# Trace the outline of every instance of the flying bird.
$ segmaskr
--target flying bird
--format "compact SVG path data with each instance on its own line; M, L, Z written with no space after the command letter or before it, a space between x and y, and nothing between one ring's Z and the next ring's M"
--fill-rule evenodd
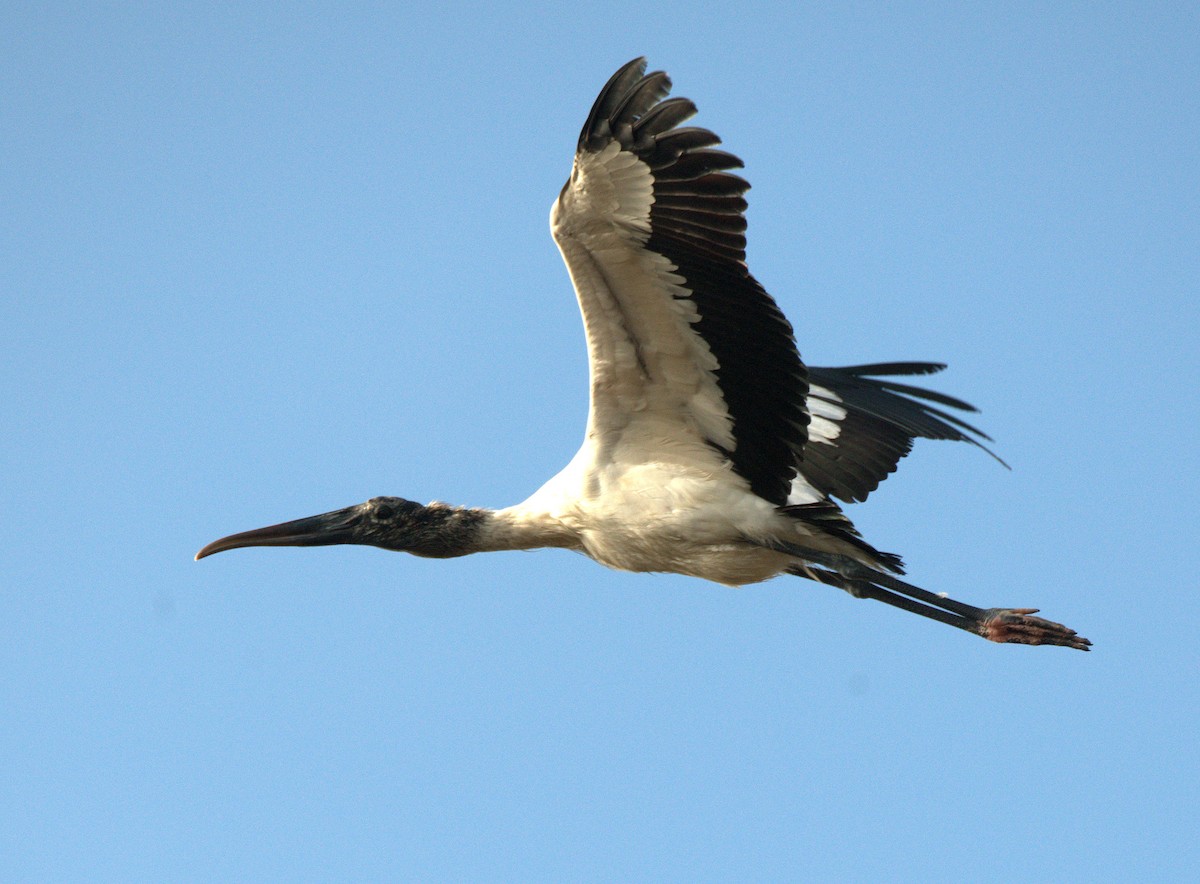
M996 642L1059 645L1088 651L1090 641L1027 608L979 608L906 583L900 556L877 550L863 538L837 502L861 502L891 473L918 437L964 441L981 447L990 438L948 410L975 411L968 403L906 382L946 367L935 363L892 362L829 369L804 365L790 323L745 265L747 181L731 171L743 166L708 129L684 125L697 111L691 100L668 97L671 81L638 58L621 67L603 87L583 126L569 179L551 208L551 229L575 288L586 332L590 371L590 408L582 447L566 466L523 503L497 510L380 497L339 510L224 537L202 548L195 558L241 547L364 544L440 559L487 551L556 547L576 550L611 568L639 572L674 572L738 587L786 574L806 578L939 621Z

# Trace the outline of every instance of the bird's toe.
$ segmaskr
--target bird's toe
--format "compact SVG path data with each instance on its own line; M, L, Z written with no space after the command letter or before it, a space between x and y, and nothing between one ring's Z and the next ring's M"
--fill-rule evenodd
M988 640L1000 643L1017 643L1033 645L1058 645L1086 651L1090 649L1091 642L1064 625L1034 615L1038 609L1004 609L995 608L984 611L979 621L978 630L980 635Z

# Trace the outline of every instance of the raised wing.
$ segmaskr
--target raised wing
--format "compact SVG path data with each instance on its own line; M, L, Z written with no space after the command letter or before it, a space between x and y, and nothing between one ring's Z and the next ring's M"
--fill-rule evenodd
M637 58L620 69L601 91L581 133L572 173L551 213L552 230L576 288L588 339L591 373L591 406L587 436L597 459L609 458L620 444L639 446L666 458L673 447L699 442L721 452L760 497L784 506L807 440L807 372L796 349L791 327L774 301L750 274L745 263L745 180L727 171L742 165L737 157L714 148L720 139L707 129L680 126L697 111L686 98L666 99L671 82L662 71L645 75L645 61Z

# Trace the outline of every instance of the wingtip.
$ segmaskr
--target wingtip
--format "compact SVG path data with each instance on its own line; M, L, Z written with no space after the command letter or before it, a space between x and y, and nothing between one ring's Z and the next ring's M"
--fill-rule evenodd
M579 137L578 148L582 150L594 146L594 142L608 136L607 117L614 110L631 87L644 77L647 65L646 56L638 56L621 66L609 79L601 90L594 103Z

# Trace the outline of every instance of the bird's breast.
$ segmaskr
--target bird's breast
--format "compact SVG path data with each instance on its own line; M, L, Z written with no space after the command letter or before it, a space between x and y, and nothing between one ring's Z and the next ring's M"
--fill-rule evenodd
M728 585L755 583L775 576L789 564L790 558L748 542L747 538L769 534L781 518L773 505L755 496L737 482L726 483L710 473L699 474L675 465L646 464L620 472L609 471L599 484L600 494L575 502L582 550L595 560L611 568L639 572L668 572L690 575Z

